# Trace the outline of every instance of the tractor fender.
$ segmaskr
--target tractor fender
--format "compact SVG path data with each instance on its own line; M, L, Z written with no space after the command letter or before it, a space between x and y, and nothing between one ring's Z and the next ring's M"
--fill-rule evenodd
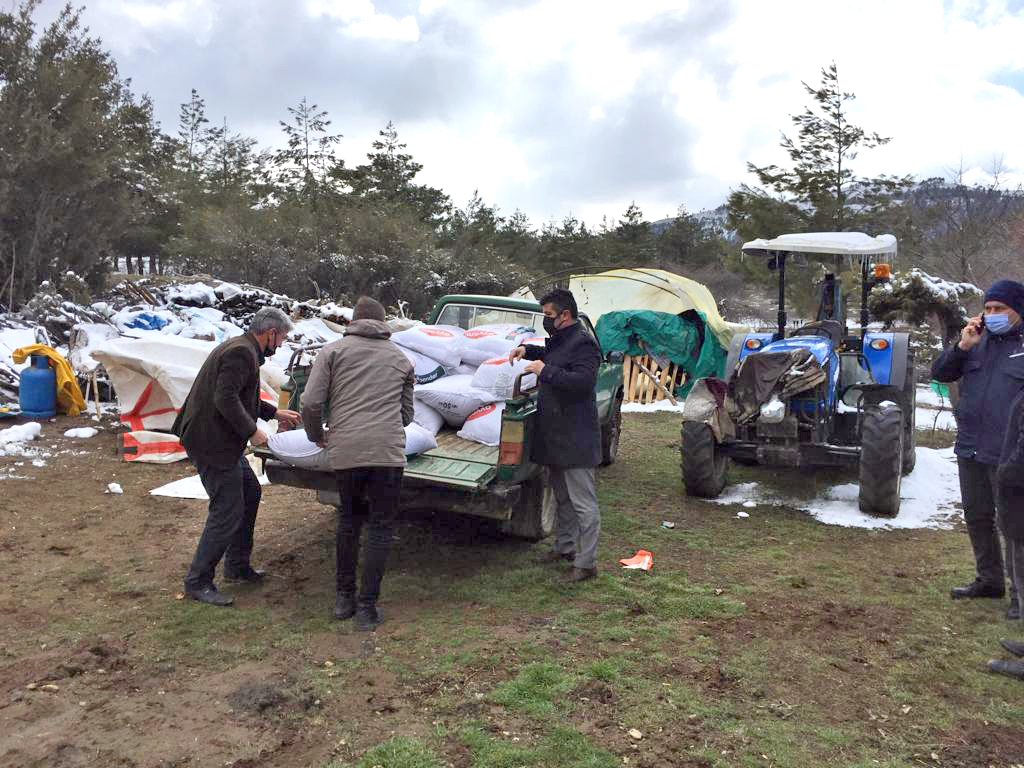
M863 354L870 368L873 377L878 384L888 385L903 390L908 377L914 375L908 364L911 358L909 334L905 332L877 332L865 334L863 348ZM876 342L885 342L885 349L876 349L871 345Z

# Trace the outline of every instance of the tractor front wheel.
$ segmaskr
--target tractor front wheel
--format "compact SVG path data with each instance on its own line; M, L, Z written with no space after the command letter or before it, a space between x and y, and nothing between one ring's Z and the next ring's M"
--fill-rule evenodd
M904 454L904 416L901 409L893 404L866 409L862 415L861 450L859 469L859 507L862 513L895 517L900 507L900 493Z
M682 478L688 495L707 498L717 497L725 487L728 457L724 454L711 429L708 425L701 422L684 421L681 430L681 460Z

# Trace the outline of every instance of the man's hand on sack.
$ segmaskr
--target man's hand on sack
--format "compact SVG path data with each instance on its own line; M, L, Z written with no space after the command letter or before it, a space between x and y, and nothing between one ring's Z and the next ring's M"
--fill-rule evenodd
M257 428L255 432L250 436L249 441L252 446L262 446L267 444L268 440L268 435L261 429Z
M538 377L541 373L545 365L544 361L536 360L529 363L525 368L525 372L536 374Z
M281 425L289 428L294 427L301 423L301 414L295 411L284 409L278 409L275 415L275 418Z
M526 350L524 346L520 345L513 349L510 353L508 359L509 363L512 364L517 360L521 359L525 356Z
M979 343L981 339L981 333L983 326L983 317L979 315L969 319L962 331L960 340L957 347L964 351L968 351Z

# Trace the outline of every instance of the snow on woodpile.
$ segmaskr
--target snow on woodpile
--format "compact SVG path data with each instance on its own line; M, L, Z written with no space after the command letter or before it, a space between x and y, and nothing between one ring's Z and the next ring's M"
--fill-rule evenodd
M101 381L106 377L90 351L103 341L121 336L141 338L154 334L215 342L220 342L243 333L259 308L276 307L291 317L296 326L274 360L286 365L294 349L311 344L320 344L339 339L352 316L352 309L326 298L301 301L257 287L207 278L198 279L159 277L121 281L98 301L91 301L84 280L69 272L54 283L43 282L36 293L19 311L0 315L0 401L16 401L20 371L25 365L14 365L11 354L15 348L38 342L49 344L70 360L75 370L85 376L99 369Z

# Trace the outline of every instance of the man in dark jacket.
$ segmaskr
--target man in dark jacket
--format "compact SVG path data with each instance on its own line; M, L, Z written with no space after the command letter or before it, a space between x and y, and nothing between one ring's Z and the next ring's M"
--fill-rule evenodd
M543 349L536 346L519 346L510 355L510 362L523 357L532 361L525 370L538 375L540 388L531 460L547 468L548 480L557 500L556 532L553 549L545 559L573 561L574 566L569 580L582 581L597 575L596 561L600 524L595 471L601 460L600 430L595 391L601 356L597 341L578 321L577 305L571 291L557 289L540 300L545 317L543 323L549 336Z
M392 528L399 509L405 460L405 427L413 420L415 375L412 364L391 340L383 305L370 297L360 297L356 304L352 319L342 339L328 344L318 353L302 396L302 413L307 437L314 442L326 445L331 468L335 471L340 500L336 537L337 587L334 614L339 620L354 616L355 627L370 632L381 622L376 607L392 539ZM368 528L357 601L356 580L360 535L364 523ZM323 428L325 417L329 427L325 435Z
M964 514L975 558L977 575L973 583L950 590L952 598L1002 597L1005 593L1004 565L998 528L995 480L1008 420L1008 405L1024 388L1024 352L1021 317L1024 312L1024 284L1009 280L999 280L985 294L984 314L969 319L957 344L944 352L933 364L932 376L945 383L960 380L960 399L956 407L958 431L955 448L958 464ZM1020 597L1014 587L1013 564L1008 555L1005 568L1011 582L1011 602L1006 618L1020 618Z
M255 446L266 444L267 436L257 425L256 418L276 418L283 425L293 426L299 419L297 412L279 409L260 399L259 368L284 340L292 324L280 309L264 308L256 313L246 333L223 343L213 350L202 366L172 428L196 467L209 498L208 517L184 584L185 595L200 602L221 606L231 605L233 600L219 591L213 582L216 565L225 557L224 577L228 581L258 583L265 575L250 565L254 528L261 492L258 480L243 455L247 442Z
M1003 532L1006 539L1007 559L1011 562L1017 596L1024 594L1024 389L1011 405L1008 428L997 472L997 500ZM1024 680L1024 661L991 660L988 665L991 671ZM1006 650L1018 657L1024 657L1024 641L1003 639L1001 643Z

